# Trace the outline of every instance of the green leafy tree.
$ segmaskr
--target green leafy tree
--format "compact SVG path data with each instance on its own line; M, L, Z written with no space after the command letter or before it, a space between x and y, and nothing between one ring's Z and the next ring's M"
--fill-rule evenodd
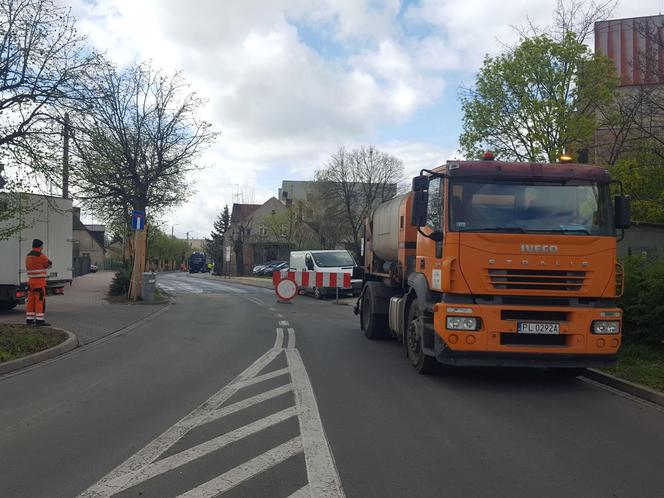
M217 217L213 224L213 229L210 234L210 238L205 238L205 251L215 264L215 271L219 274L223 270L224 254L224 237L230 226L230 212L227 204Z
M267 234L270 239L287 243L291 249L301 249L305 248L310 249L316 248L312 244L315 237L315 232L303 221L301 213L297 207L290 205L285 209L269 215L264 218L263 222L266 228Z
M460 140L462 151L470 158L478 158L483 151L491 150L504 160L555 162L566 149L582 147L590 142L597 127L595 112L598 106L610 101L616 83L613 66L606 57L593 55L586 45L577 40L574 33L568 31L559 42L546 35L524 37L517 46L496 57L486 57L482 68L478 74L474 88L462 90L463 130Z
M0 4L0 176L3 172L3 162L14 167L23 165L22 175L37 173L50 179L54 179L58 170L52 167L55 156L52 151L61 149L60 135L62 120L65 110L85 104L89 97L83 89L98 66L101 58L86 45L86 38L77 31L74 19L67 8L52 0L3 0Z
M167 266L174 270L192 251L186 241L179 239L172 238L156 226L148 226L147 249L148 260L153 269L160 270Z

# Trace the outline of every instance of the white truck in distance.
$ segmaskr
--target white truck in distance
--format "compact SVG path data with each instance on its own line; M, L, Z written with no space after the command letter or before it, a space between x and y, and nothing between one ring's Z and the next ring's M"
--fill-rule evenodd
M311 250L307 251L294 251L290 253L290 271L312 271L324 273L348 273L352 276L355 270L358 266L350 252L346 250ZM305 292L311 292L318 299L322 299L327 296L334 296L336 293L336 288L331 288L325 287L319 288L314 286L306 287L301 289ZM361 292L362 284L362 279L355 279L351 278L351 289L347 290L340 290L340 292L357 295Z
M0 241L0 309L11 309L25 302L28 278L25 263L26 255L31 249L33 239L37 238L44 242L43 250L54 265L48 270L47 285L47 294L64 293L64 284L72 282L72 246L73 242L72 225L72 200L31 194L6 194L0 197L0 208L4 208L3 204L8 202L8 195L14 195L20 204L20 218L0 223L0 229L20 224L23 228L8 239Z

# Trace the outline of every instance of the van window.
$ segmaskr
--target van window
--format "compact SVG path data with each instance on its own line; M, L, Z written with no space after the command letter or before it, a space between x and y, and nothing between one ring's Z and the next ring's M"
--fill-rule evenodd
M355 262L351 255L346 251L337 251L339 252L319 253L313 253L313 257L316 263L320 267L332 267L351 266L355 266Z

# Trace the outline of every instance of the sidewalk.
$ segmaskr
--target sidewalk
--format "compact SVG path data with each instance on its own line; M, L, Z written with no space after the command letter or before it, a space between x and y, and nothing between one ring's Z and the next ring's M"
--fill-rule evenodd
M81 345L94 341L129 325L160 309L162 305L111 304L105 298L114 272L100 272L94 274L90 274L74 279L71 286L66 286L64 295L47 296L46 320L54 326L68 330L76 334ZM25 306L21 305L13 310L0 312L0 323L24 323Z

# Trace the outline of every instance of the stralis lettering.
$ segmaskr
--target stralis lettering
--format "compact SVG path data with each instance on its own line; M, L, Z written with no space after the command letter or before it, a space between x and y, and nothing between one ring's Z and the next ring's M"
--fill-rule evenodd
M559 248L555 245L528 244L521 244L521 252L547 253L557 253Z

